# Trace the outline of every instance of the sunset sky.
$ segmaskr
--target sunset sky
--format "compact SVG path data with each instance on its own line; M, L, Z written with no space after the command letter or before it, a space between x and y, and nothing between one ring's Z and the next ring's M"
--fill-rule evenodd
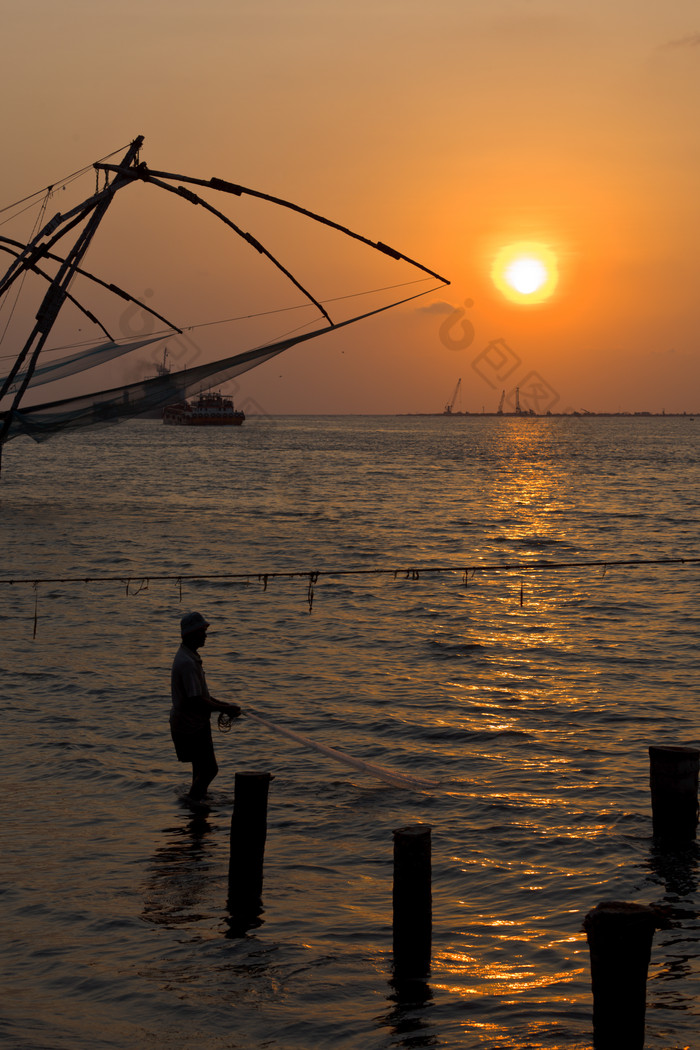
M690 0L654 4L475 0L319 2L128 0L116 5L84 0L12 0L3 9L4 159L0 205L9 204L144 135L143 158L151 168L230 180L291 200L396 248L450 279L451 285L417 302L297 348L237 380L236 399L269 413L441 412L461 378L460 409L495 411L502 390L538 400L538 409L617 411L700 411L700 130L700 12ZM259 301L250 272L238 282L219 235L188 216L181 228L164 206L142 204L130 188L108 233L110 249L95 247L95 265L139 296L148 291L158 309L180 303L186 263L191 261L204 285L183 323L242 314ZM527 292L510 299L493 279L497 253L515 244L544 249L557 278L546 298ZM360 257L313 256L310 242L301 246L301 266L323 296L375 286L375 259L368 260L365 285ZM222 332L221 357L232 350ZM325 282L337 264L336 284Z

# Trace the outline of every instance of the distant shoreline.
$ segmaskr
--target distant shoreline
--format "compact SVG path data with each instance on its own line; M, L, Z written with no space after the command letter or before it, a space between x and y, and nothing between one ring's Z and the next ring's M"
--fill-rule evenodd
M278 413L248 412L247 418L349 418L470 418L539 419L558 418L567 419L618 418L634 419L647 418L659 419L668 418L685 418L691 421L700 416L700 409L696 412L580 412L549 412L543 413L525 412L517 413L505 412L501 413L493 412L343 412L331 413L307 412L282 412ZM143 414L133 419L138 421L163 422L159 417L151 417Z
M457 417L470 417L479 418L484 417L530 419L535 418L579 418L583 419L594 418L687 418L692 420L700 413L692 412L651 412L647 411L629 412L556 412L536 413L532 411L523 411L519 412L447 412L425 413L404 413L407 415L425 417L444 417L448 418Z

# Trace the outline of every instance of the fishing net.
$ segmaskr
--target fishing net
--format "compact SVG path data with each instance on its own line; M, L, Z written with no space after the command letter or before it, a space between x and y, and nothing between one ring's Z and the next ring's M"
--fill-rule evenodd
M14 257L10 267L0 279L0 301L19 294L27 275L39 276L50 285L29 326L31 331L4 378L0 377L0 445L22 434L40 442L58 433L112 424L126 418L158 415L163 409L207 388L225 383L294 346L429 293L431 288L333 323L324 305L264 245L201 195L208 190L229 197L246 196L273 204L373 249L376 253L416 268L442 284L450 282L379 241L372 241L339 224L282 199L218 179L202 179L151 170L138 160L142 137L132 142L120 165L96 163L94 169L105 174L105 186L74 207L54 217L27 243L0 236L0 249ZM118 188L135 183L147 183L210 214L276 268L320 315L313 324L275 341L260 342L235 354L175 371L160 366L155 375L102 390L98 371L92 378L96 391L57 398L36 404L35 389L97 368L182 330L114 284L87 272L80 264L97 229ZM95 286L137 305L169 326L169 333L152 334L129 342L117 342L90 310L80 304L70 290L76 277L89 279ZM49 334L65 303L70 303L101 328L107 340L45 363ZM68 250L58 254L52 249L69 233L75 238ZM56 271L46 272L47 265Z
M94 393L15 410L10 413L10 422L5 441L24 434L39 442L45 440L60 432L111 425L124 419L153 413L186 398L200 389L205 382L209 385L219 385L268 360L300 341L318 333L309 333L268 346L241 353L228 358L176 373L170 372L137 382ZM0 413L0 420L5 421L9 413Z
M220 385L269 360L296 345L388 310L399 304L392 302L360 315L312 331L294 335L272 343L178 372L167 372L158 376L108 390L1 413L0 422L10 417L6 440L22 435L29 436L39 443L60 432L114 424L123 419L148 414L191 396L204 386ZM426 293L420 292L400 302L408 302Z
M40 365L34 370L30 385L32 389L37 386L55 382L99 366L131 352L161 340L163 336L159 335L154 337L126 343L107 342L76 353L47 364ZM15 385L18 386L24 381L26 372L19 372L15 379Z

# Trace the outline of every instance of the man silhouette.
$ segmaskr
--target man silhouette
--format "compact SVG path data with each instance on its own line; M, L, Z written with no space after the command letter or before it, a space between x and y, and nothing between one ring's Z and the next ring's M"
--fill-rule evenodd
M241 709L238 705L216 700L208 691L201 658L198 651L205 643L209 624L199 612L191 612L182 617L180 626L182 642L174 658L171 675L172 706L170 713L170 729L179 762L192 762L192 783L186 800L196 807L201 807L209 786L218 772L211 732L211 715L213 711L223 712L233 718L240 717Z

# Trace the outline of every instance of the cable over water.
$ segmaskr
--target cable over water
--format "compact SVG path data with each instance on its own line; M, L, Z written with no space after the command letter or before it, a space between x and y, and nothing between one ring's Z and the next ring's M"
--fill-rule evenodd
M503 572L542 572L569 569L601 568L605 570L617 567L664 566L700 564L700 557L666 557L662 558L642 558L566 561L510 562L505 563L437 566L427 565L308 570L308 569L180 574L133 574L128 577L113 574L105 575L55 577L24 577L0 578L0 585L28 584L35 586L41 584L114 583L127 584L127 594L132 583L139 583L145 586L152 582L216 581L235 580L262 582L265 589L269 580L278 579L309 578L314 584L321 577L338 577L370 575L385 575L415 579L433 574L462 573L474 576L477 572L484 574Z

